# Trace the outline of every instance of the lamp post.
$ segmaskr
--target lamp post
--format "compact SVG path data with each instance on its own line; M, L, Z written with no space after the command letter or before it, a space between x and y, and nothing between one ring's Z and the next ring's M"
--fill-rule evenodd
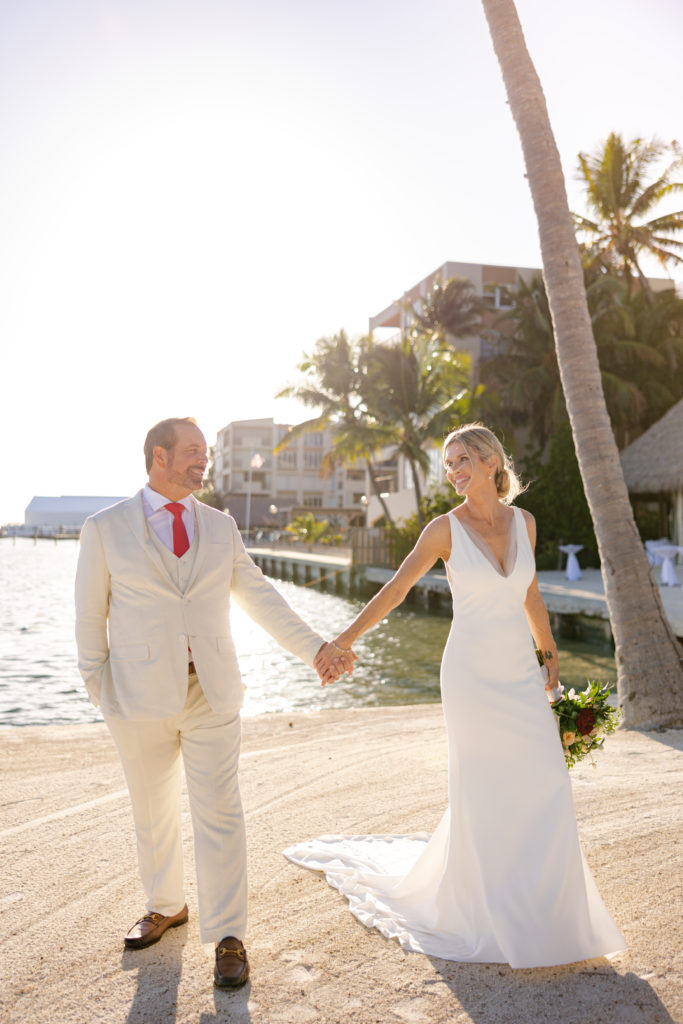
M275 532L271 533L271 540L275 539L279 539L279 510L276 504L272 503L269 507L269 514L274 521Z

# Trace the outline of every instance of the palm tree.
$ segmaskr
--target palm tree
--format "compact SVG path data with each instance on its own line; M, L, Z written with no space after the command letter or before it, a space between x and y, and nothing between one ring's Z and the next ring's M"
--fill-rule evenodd
M297 368L303 378L300 383L283 388L276 396L296 399L306 406L319 409L318 415L293 427L274 450L276 455L302 434L321 431L332 426L334 435L331 448L323 455L322 471L328 473L337 465L348 465L360 460L366 464L372 487L381 505L387 523L394 524L379 485L377 469L374 458L379 451L395 440L393 431L367 414L361 395L361 384L368 356L374 347L370 334L351 342L345 331L340 330L336 335L319 339L311 355L305 354Z
M535 274L528 283L520 280L512 310L498 320L512 324L512 332L506 336L502 350L482 365L481 376L486 390L480 406L493 413L497 425L506 430L527 426L535 449L542 450L557 427L566 419L567 413L557 360L550 309L542 274ZM642 291L636 297L629 294L622 280L614 275L585 270L586 297L600 366L601 378L607 408L618 445L622 447L642 430L641 425L653 402L660 416L675 400L663 405L667 392L656 386L655 373L667 367L667 361L654 342L657 336L653 330L645 337L640 336L631 306L636 301L643 308ZM642 319L647 322L647 310L658 308L668 291L654 296L652 308L646 302Z
M375 346L368 354L367 371L362 384L365 405L376 421L385 424L396 433L395 452L404 456L411 467L419 523L423 526L424 519L421 503L420 471L425 474L429 466L428 448L440 444L444 435L463 414L469 402L470 385L468 356L432 342L423 334L404 335L398 342Z
M579 180L585 181L587 206L593 219L574 214L575 227L588 238L584 251L588 264L596 262L624 274L629 282L635 273L647 293L651 291L640 262L644 254L653 255L665 269L669 262L682 263L683 242L672 236L683 228L683 210L646 220L661 200L683 190L683 182L674 179L683 169L680 147L676 142L666 145L656 140L646 141L637 138L627 143L614 131L595 154L579 154ZM652 173L665 157L673 157L664 169L652 181Z
M674 288L657 292L650 296L642 290L629 296L628 303L634 337L647 346L658 356L657 365L639 364L638 369L638 385L644 396L647 404L638 426L638 433L642 433L683 397L683 301L676 293ZM635 439L636 434L628 441Z
M683 724L683 653L666 618L635 524L604 399L595 342L592 333L579 252L568 207L560 159L551 128L541 84L528 53L513 0L482 0L494 48L500 65L511 110L520 136L528 179L537 216L545 278L553 321L560 372L579 464L599 546L606 595L616 647L619 694L626 726L646 727Z
M287 532L291 534L298 540L309 543L313 543L317 541L322 541L332 533L329 521L325 519L321 520L316 519L312 513L304 513L296 516L289 522L285 528Z
M454 340L478 334L481 328L483 301L467 278L453 277L444 282L437 280L426 297L419 304L407 303L407 309L412 318L414 327L419 333L428 335L433 342L453 344Z
M554 428L566 415L554 344L552 321L543 279L539 272L528 281L519 280L512 310L499 317L498 324L510 324L511 332L503 334L496 354L481 363L480 371L483 393L477 404L477 415L506 433L518 432L519 427L527 427L534 446L543 450Z

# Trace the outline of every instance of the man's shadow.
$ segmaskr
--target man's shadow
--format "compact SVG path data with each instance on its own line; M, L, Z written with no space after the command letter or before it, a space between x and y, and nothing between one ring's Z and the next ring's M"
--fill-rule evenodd
M125 1024L148 1024L152 1020L172 1024L176 1020L178 991L182 968L182 951L187 938L187 925L164 933L163 941L141 950L124 950L121 961L122 970L128 972L137 971L137 988Z
M249 1024L251 1017L248 1005L252 982L248 981L244 986L235 990L219 990L215 988L213 995L215 1009L214 1013L202 1012L197 1024L236 1024Z
M165 932L163 941L143 950L131 951L124 950L121 962L122 970L129 972L137 971L137 988L125 1024L147 1024L151 1021L173 1024L177 1017L178 990L182 971L182 960L183 948L187 940L187 926ZM201 1012L197 1024L249 1024L251 1018L248 1006L251 985L248 981L243 987L235 991L214 989L215 1013ZM207 975L207 984L211 983L210 975Z
M507 1024L527 1024L531 1021L541 1021L545 1024L585 1024L592 1021L609 1024L676 1024L657 994L648 983L632 973L620 975L605 958L556 967L512 970L509 966L500 964L462 964L429 957L439 977L430 984L445 983L475 1024L503 1021Z

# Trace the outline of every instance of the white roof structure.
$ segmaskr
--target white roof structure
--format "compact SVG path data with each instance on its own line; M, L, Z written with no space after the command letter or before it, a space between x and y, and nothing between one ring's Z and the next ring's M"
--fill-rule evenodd
M124 499L118 496L34 496L25 511L25 526L44 528L49 527L80 528L89 516Z

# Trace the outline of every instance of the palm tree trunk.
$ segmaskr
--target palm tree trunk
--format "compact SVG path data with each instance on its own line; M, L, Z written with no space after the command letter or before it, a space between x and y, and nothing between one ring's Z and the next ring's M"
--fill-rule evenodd
M424 526L424 516L421 505L422 494L418 467L416 463L413 459L409 459L409 462L413 479L416 501L418 522L421 530Z
M389 526L394 526L394 522L384 499L379 489L376 477L376 473L374 465L369 455L366 455L366 462L370 479L374 492L380 503L386 520Z
M579 463L599 547L606 596L616 647L619 696L626 726L646 728L683 724L683 653L665 616L660 597L636 527L602 390L597 354L587 306L583 276L558 153L549 120L542 88L528 53L513 0L482 0L494 48L501 68L510 106L521 140L530 188L538 221L544 273L553 321L559 367Z

